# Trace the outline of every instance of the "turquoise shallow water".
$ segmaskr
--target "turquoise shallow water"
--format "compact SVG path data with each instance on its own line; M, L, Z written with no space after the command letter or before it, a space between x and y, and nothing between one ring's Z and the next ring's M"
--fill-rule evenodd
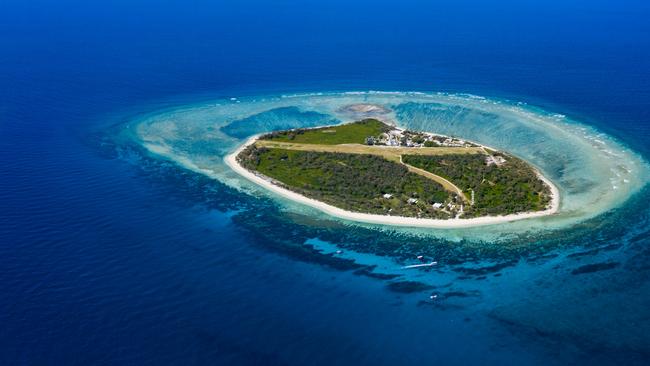
M613 208L620 207L644 186L650 176L648 164L638 155L619 142L603 133L560 114L546 111L517 102L490 99L472 95L433 93L385 92L345 92L341 93L318 93L229 99L181 108L147 117L130 125L135 132L135 138L152 153L171 159L185 167L207 175L233 187L246 189L249 193L272 194L249 183L232 172L223 162L223 158L252 135L284 128L307 127L352 120L365 116L349 112L343 107L359 103L367 103L383 107L388 112L368 115L378 117L405 128L457 136L512 153L529 161L556 184L560 191L560 211L552 216L471 229L415 230L423 234L455 238L470 238L491 239L525 232L565 228L597 216ZM296 212L315 211L275 196L288 209Z
M303 261L319 264L371 279L372 287L379 284L395 295L396 323L382 323L381 328L409 326L401 330L419 340L408 344L409 353L416 352L419 357L398 356L416 363L424 357L436 357L461 364L482 353L490 354L488 363L506 363L522 358L528 363L563 364L570 362L645 362L649 326L644 319L648 300L648 207L648 165L642 157L621 142L596 129L566 116L520 103L468 95L416 93L355 92L351 93L323 93L241 98L233 97L154 112L117 126L112 136L154 162L161 159L229 189L233 198L216 196L211 199L236 211L230 220L263 248ZM340 220L273 195L236 175L223 162L222 158L242 143L247 136L290 124L296 127L305 115L307 125L358 118L341 112L341 107L354 103L370 103L390 108L391 113L381 116L401 126L458 136L509 151L532 162L559 187L562 196L560 211L555 216L469 229L414 229L362 224ZM440 263L426 270L403 269L404 265L415 264L417 254ZM457 358L458 341L476 348L464 358ZM355 324L346 316L342 316L353 334L369 323ZM500 347L518 356L501 359ZM360 362L377 362L372 355L364 354ZM235 136L228 135L231 125L237 126ZM342 287L354 291L367 292L353 287ZM373 332L372 325L361 333ZM440 350L447 346L451 353Z

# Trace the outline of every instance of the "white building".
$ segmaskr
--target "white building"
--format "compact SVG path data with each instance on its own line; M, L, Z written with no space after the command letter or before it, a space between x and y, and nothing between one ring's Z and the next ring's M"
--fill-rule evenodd
M486 157L486 163L487 165L491 165L493 164L499 166L505 163L506 161L506 159L501 156L496 156L490 155Z

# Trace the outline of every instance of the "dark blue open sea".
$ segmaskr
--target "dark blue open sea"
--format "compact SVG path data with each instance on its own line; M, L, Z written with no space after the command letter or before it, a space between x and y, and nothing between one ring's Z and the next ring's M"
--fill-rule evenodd
M3 0L0 4L0 365L583 365L648 365L650 361L650 196L647 186L614 209L567 229L497 243L439 239L318 219L281 210L275 200L243 193L220 182L146 153L142 147L120 137L126 124L145 115L183 105L240 97L306 92L388 90L464 93L528 103L590 125L650 161L650 3L646 1L397 1L159 1ZM376 270L401 266L420 252L440 261L439 269L409 276Z

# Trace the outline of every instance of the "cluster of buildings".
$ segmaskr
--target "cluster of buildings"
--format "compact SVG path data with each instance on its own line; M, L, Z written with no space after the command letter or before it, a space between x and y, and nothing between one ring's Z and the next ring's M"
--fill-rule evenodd
M436 210L441 210L446 208L447 209L451 211L455 210L457 207L457 205L451 202L450 202L445 205L444 203L440 202L436 202L432 204L432 208ZM408 204L416 204L420 201L416 198L409 198L407 201ZM387 193L383 194L383 199L391 199L395 196L392 195L394 194ZM460 208L462 212L462 205L460 205Z
M464 140L455 138L427 133L415 132L399 129L394 129L384 133L377 137L371 136L366 138L366 145L375 145L411 147L434 147L438 146L447 147L465 147L474 146L473 144L469 143Z
M486 158L486 163L488 166L491 165L501 166L502 165L506 162L506 160L503 156L497 155L488 155Z
M441 146L450 147L467 147L472 146L472 145L463 140L449 137L450 138L446 138L441 142L438 140L433 140Z

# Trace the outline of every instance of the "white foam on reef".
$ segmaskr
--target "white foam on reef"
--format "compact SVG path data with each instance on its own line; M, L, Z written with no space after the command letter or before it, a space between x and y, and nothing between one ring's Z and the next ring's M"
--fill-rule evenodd
M140 142L152 153L167 158L189 169L209 176L251 194L269 195L277 199L285 210L332 218L317 210L280 197L234 173L222 159L246 141L223 134L219 128L234 121L275 108L295 106L304 111L314 111L330 115L346 123L350 117L340 113L346 105L369 104L385 107L393 111L385 116L402 127L461 137L512 153L528 161L535 166L559 188L561 200L559 211L554 215L475 228L451 229L399 229L460 239L470 237L492 238L506 234L568 227L621 206L647 183L650 176L650 167L641 157L616 140L589 126L570 119L562 114L552 113L521 103L515 103L472 95L435 93L370 91L364 92L328 93L324 92L236 99L241 103L234 103L228 99L184 107L147 116L137 122L136 134Z

